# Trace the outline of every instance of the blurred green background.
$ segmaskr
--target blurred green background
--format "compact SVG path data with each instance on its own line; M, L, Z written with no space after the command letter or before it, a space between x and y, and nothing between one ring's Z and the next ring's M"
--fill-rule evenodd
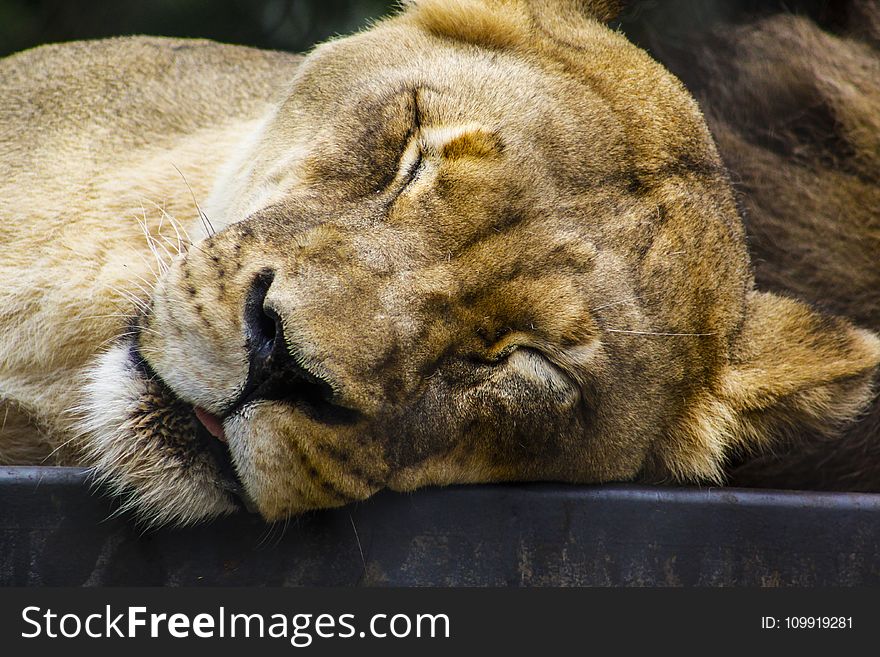
M344 34L364 26L370 18L380 17L398 6L395 0L30 0L0 0L0 56L43 43L129 34L150 34L167 36L202 37L233 43L301 52L335 34Z
M0 56L43 43L133 34L213 38L220 41L301 52L332 35L349 33L394 10L398 6L395 0L0 0ZM809 14L833 24L848 3L843 0L630 0L615 27L622 29L632 40L649 49L657 39L679 43L694 33L723 21L736 21L745 15L782 10Z

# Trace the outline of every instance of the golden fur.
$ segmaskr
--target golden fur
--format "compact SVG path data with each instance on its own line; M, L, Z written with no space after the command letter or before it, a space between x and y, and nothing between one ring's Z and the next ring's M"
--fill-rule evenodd
M769 450L794 433L833 437L871 402L880 341L871 331L755 285L743 226L726 169L697 103L674 75L597 20L611 17L614 3L567 0L421 0L365 32L321 45L305 58L201 42L138 38L44 47L13 56L0 63L0 144L0 217L0 376L1 458L7 462L86 459L106 485L151 522L192 522L229 512L242 495L267 519L364 498L382 488L406 490L429 484L520 480L721 482L730 459ZM225 465L220 442L207 432L224 438L234 474Z
M657 44L653 48L697 95L736 187L747 229L758 287L807 301L824 311L848 317L865 328L880 330L880 104L880 6L867 0L855 0L835 6L842 17L825 30L805 17L781 14L709 34L691 44ZM880 404L876 399L858 421L847 426L841 439L832 441L798 427L796 441L734 470L733 482L739 484L854 490L880 490Z

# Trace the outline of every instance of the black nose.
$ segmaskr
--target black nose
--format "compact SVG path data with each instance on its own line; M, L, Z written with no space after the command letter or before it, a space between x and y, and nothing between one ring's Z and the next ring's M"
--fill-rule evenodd
M246 298L244 312L244 329L249 361L248 379L236 405L256 399L280 399L306 397L313 399L327 398L333 393L327 384L302 368L295 360L285 338L282 320L279 314L266 303L267 294L275 278L275 272L270 269L263 269L254 278Z
M249 360L249 370L247 379L239 397L227 409L227 414L243 405L256 400L285 400L300 407L314 419L326 423L352 423L359 417L358 412L335 404L333 387L299 364L285 338L282 320L278 312L267 305L266 299L276 275L272 269L263 269L254 278L246 297L244 312L244 330Z
M268 291L275 277L275 272L270 269L263 269L255 277L246 298L244 312L244 331L250 362L251 374L263 375L256 378L265 378L272 370L283 366L287 352L281 319L275 311L267 307L265 302Z

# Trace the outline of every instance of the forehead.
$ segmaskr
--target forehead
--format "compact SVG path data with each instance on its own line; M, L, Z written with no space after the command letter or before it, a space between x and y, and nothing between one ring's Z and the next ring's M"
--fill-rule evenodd
M588 83L537 54L517 49L491 48L432 33L415 23L391 20L359 34L324 44L311 53L297 74L287 98L264 137L267 170L286 179L276 190L301 201L303 196L313 196L317 211L290 213L320 218L320 223L364 230L354 243L346 239L348 247L372 260L392 260L395 268L415 255L402 247L401 234L419 233L426 248L438 241L444 258L472 242L470 233L493 230L540 215L549 229L557 219L566 231L597 239L611 227L607 217L633 215L633 202L626 189L632 155L627 131L609 102ZM415 135L436 157L426 181L388 213L378 194L367 195L362 191L380 189L406 162L406 145ZM605 222L571 222L571 214L588 209L592 217L606 216ZM454 157L458 151L470 156L483 151L500 157L471 158L470 168Z
M431 199L445 204L479 189L478 198L515 193L547 201L582 204L597 195L606 196L618 186L604 183L624 180L629 157L626 132L612 108L582 80L558 70L538 57L502 49L493 49L438 36L412 24L389 21L366 32L321 45L307 59L294 80L290 92L264 139L267 170L285 176L278 192L318 194L324 208L335 195L333 223L357 223L374 215L369 206L374 200L360 193L344 199L335 194L361 187L356 180L372 177L377 188L405 164L406 142L414 138L413 123L418 122L418 139L434 153L441 153L431 194L419 196L424 212L432 211L432 224L439 229L443 224L439 206L427 203ZM479 154L481 150L499 157L453 159L456 153ZM596 193L583 196L585 180ZM419 212L409 217L409 221L421 221ZM340 212L352 200L351 212ZM458 202L446 208L454 213ZM479 209L469 204L468 213ZM403 202L400 207L417 209Z
M506 129L510 140L519 132L521 137L548 139L584 139L584 130L590 131L589 143L596 143L597 150L605 149L622 140L623 133L610 106L580 78L569 74L545 58L519 50L485 47L433 34L416 23L391 20L380 24L368 31L321 45L308 56L295 78L290 96L282 111L307 123L313 122L312 112L321 112L323 125L329 128L343 126L354 118L359 122L382 119L380 108L399 103L399 97L419 90L419 98L426 123L443 124L466 124L478 121L488 129Z

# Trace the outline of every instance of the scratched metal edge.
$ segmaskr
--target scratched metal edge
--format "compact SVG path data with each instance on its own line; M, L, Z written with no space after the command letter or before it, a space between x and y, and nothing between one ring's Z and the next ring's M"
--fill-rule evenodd
M467 485L463 486L429 487L421 490L426 491L443 490L445 494L453 493L478 496L489 492L505 492L547 496L582 501L612 499L671 504L682 503L708 503L801 508L805 506L828 509L853 509L880 510L880 493L858 493L692 486L648 486L629 484L581 485L551 483L544 483ZM75 467L4 466L0 468L0 492L4 486L15 485L89 487L88 468Z
M197 585L337 586L880 586L880 495L697 487L675 488L627 485L577 486L554 484L459 486L426 489L406 494L384 493L348 507L304 514L275 536L258 517L241 514L196 527L145 532L129 518L112 518L113 503L91 492L87 471L81 468L0 467L0 586L190 586Z

